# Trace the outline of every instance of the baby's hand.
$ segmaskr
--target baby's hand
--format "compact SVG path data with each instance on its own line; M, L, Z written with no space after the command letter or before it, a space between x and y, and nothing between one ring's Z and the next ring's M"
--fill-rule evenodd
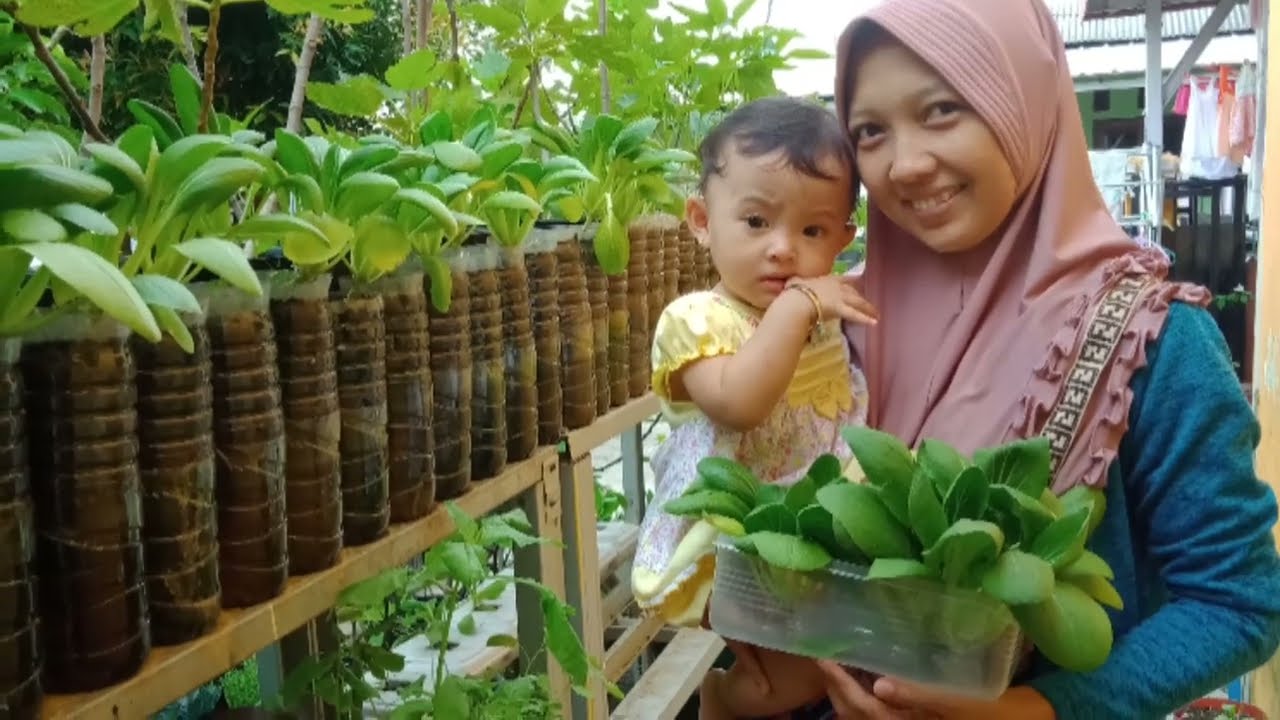
M828 275L814 278L793 278L787 282L787 287L802 286L797 292L804 292L803 288L810 290L817 301L816 306L821 309L820 320L825 320L835 317L850 321L875 325L878 319L878 312L874 306L860 294L855 285L855 277Z

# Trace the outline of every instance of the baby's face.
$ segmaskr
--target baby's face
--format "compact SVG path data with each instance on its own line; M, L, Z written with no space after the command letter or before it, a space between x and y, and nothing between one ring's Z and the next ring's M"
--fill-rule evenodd
M834 158L822 162L822 170L834 179L810 176L791 168L780 153L748 158L731 149L724 156L723 172L708 179L705 197L690 199L687 214L690 226L701 243L708 246L725 290L740 300L764 310L783 289L790 277L815 277L831 273L836 256L850 243L854 231L850 225L852 185L851 173Z

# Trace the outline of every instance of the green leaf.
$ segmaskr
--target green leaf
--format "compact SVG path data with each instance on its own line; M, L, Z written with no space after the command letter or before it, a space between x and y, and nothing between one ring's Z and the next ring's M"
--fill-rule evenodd
M870 483L878 487L897 485L908 489L915 469L915 462L907 446L893 435L867 427L857 426L844 428L841 434L849 446Z
M51 273L108 315L130 328L144 339L154 342L160 340L160 330L153 315L137 292L120 270L92 251L76 245L63 243L28 243L3 249L21 251L49 269Z
M501 7L488 5L480 3L467 3L459 6L458 10L459 14L470 18L483 26L491 28L501 34L508 35L521 30L521 21L520 17Z
M0 187L5 189L0 195L0 210L16 208L27 209L70 203L78 203L94 206L112 195L113 187L108 181L78 169L48 164L31 164L19 166L0 167Z
M373 170L399 157L402 152L400 148L390 144L378 143L372 143L355 148L343 161L338 176L344 180L358 173ZM384 171L378 170L381 174L391 176Z
M106 178L113 186L117 195L132 192L144 194L148 185L143 168L126 152L115 146L97 143L86 143L85 149L96 161L95 173Z
M535 214L541 212L541 206L532 198L522 193L504 190L495 192L484 201L482 209L512 210Z
M823 60L828 59L832 56L829 52L817 49L797 49L787 52L786 57L790 60Z
M505 634L496 634L487 638L486 646L491 647L502 647L513 648L518 647L518 639L513 636Z
M632 158L652 136L657 127L658 122L656 118L646 117L635 121L623 128L614 139L609 150L609 158Z
M1036 537L1051 523L1056 519L1053 513L1036 499L1008 485L995 485L990 488L990 504L995 508L1017 519L1020 526L1020 536L1028 541Z
M316 81L309 82L306 89L307 98L322 108L341 115L358 118L367 118L376 114L386 100L381 86L373 77L363 74L350 77L339 83L332 83Z
M374 11L366 7L366 0L267 0L267 4L282 13L289 15L306 15L314 13L327 20L343 24L361 24L374 19Z
M865 558L859 549L845 533L837 535L831 514L819 504L814 504L802 509L797 515L798 527L803 538L821 545L834 557L851 562L862 562Z
M887 580L908 577L915 577L936 578L937 574L923 563L917 560L896 558L878 558L872 562L866 576L867 580Z
M1061 579L1068 581L1074 581L1086 577L1094 576L1109 580L1114 580L1114 571L1103 558L1086 549L1077 559L1061 568L1058 574Z
M563 18L567 4L567 0L525 0L524 7L525 16L530 26L535 27L542 25L555 18Z
M314 154L301 137L285 129L276 129L275 135L277 160L288 173L305 175L314 178L319 176L319 167Z
M630 251L629 239L626 230L614 215L610 214L604 218L598 227L593 243L593 250L596 258L602 269L609 275L616 275L626 270L629 261Z
M761 558L771 565L780 568L799 571L810 571L825 568L833 559L821 546L792 535L767 531L751 533L747 536L754 545Z
M1000 555L995 564L982 577L982 591L1009 605L1036 603L1042 602L1051 596L1054 588L1055 578L1052 566L1040 558L1020 550L1010 548Z
M1047 438L1041 436L1008 443L999 447L975 453L975 463L982 468L991 484L1004 484L1012 486L1032 497L1037 497L1048 486L1051 464L1050 444Z
M1064 515L1084 508L1089 514L1087 534L1091 535L1101 523L1106 511L1106 497L1103 490L1081 485L1077 485L1062 495L1060 499Z
M452 282L452 274L450 266L437 256L426 256L421 258L425 275L429 281L429 289L432 305L437 311L442 313L447 312L451 304Z
M864 555L874 559L885 557L909 558L916 556L916 551L910 536L905 527L895 519L878 494L869 486L855 483L839 482L827 485L818 491L816 497L818 503L830 513L838 529L843 529Z
M787 505L780 503L771 503L756 507L741 520L746 534L754 534L758 532L770 532L793 535L798 532L798 528L796 515Z
M481 176L487 179L493 179L497 178L523 155L524 149L520 143L513 141L501 141L490 144L480 151L483 162Z
M924 552L923 559L930 568L938 571L946 584L964 587L975 587L981 582L982 574L997 558L1004 544L1004 534L998 526L990 522L968 519L960 519L951 525L939 539L937 543Z
M199 121L202 104L202 92L201 85L189 68L181 63L172 63L169 69L169 78L181 127L188 136L199 132Z
M924 547L932 547L947 529L949 523L943 505L936 492L933 483L922 464L914 475L908 497L908 512L911 529Z
M454 141L439 141L431 144L430 149L440 164L453 171L468 172L479 170L483 165L483 158L474 150L461 143Z
M158 275L138 275L130 279L134 287L145 302L153 308L157 306L183 312L196 313L202 312L200 303L186 286L171 278Z
M472 713L471 701L462 683L461 679L453 675L447 675L443 681L437 686L433 699L433 712L432 717L436 720L470 720Z
M114 27L137 6L139 0L96 0L92 3L81 0L29 0L20 4L16 14L20 21L37 27L52 28L59 26L70 26L80 37L91 37L105 33Z
M362 278L373 279L392 272L401 266L412 250L412 244L404 229L392 220L383 215L365 215L355 225L355 243L353 249L353 263L356 274Z
M921 442L916 457L919 466L933 483L939 495L944 498L956 477L970 464L965 457L951 446L936 439L927 439Z
M465 636L474 636L477 630L474 614L468 614L460 620L458 626L459 632Z
M450 141L453 137L453 124L448 114L442 110L438 110L427 116L418 128L419 137L423 145L429 146L442 141Z
M963 518L972 519L981 518L985 512L988 504L990 489L988 481L982 470L975 466L970 466L963 471L955 479L943 502L947 518L953 522Z
M190 330L175 311L168 307L153 305L148 305L163 333L171 336L182 350L188 353L194 352L195 346Z
M64 241L67 237L67 232L63 225L51 216L38 210L17 208L0 212L0 233L18 242L57 243Z
M400 189L399 183L389 176L373 172L356 172L339 184L335 197L333 213L337 217L353 221L367 216L390 200Z
M541 587L540 591L547 648L572 682L575 688L585 688L591 667L580 637L574 632L568 618L569 608L549 590Z
M197 237L173 246L174 250L198 265L202 266L232 286L254 297L260 297L263 291L260 283L241 247L229 241L215 238Z
M1021 627L1040 652L1050 661L1069 672L1086 673L1097 669L1106 661L1113 644L1113 629L1105 610L1084 591L1069 583L1057 583L1049 600L1030 605L1015 605L1010 608Z
M70 203L52 207L47 210L51 216L82 229L93 234L108 236L116 236L120 232L116 225L104 214L94 209L80 204Z
M639 153L634 161L637 168L641 170L649 170L671 164L691 164L697 161L697 156L684 150L668 148L660 149L646 149Z
M839 460L832 453L824 453L815 459L807 472L807 476L813 479L819 488L842 478L843 468Z
M165 192L180 185L202 170L230 144L230 139L225 136L203 134L187 136L177 140L162 152L157 164L153 186L161 192ZM236 163L245 162L237 158Z
M420 90L430 86L432 82L430 71L436 63L436 54L429 48L423 48L404 56L387 70L385 75L387 84L391 87L401 91L408 92Z
M162 150L185 135L174 118L157 106L147 101L133 99L126 102L126 107L138 122L150 128L154 135L155 142Z
M1075 561L1084 552L1087 535L1087 524L1089 520L1089 512L1085 507L1072 511L1057 519L1036 536L1030 547L1030 552L1050 563L1056 570L1065 567Z
M817 490L819 489L817 482L811 477L806 475L788 488L784 501L785 505L792 513L796 513L815 502Z

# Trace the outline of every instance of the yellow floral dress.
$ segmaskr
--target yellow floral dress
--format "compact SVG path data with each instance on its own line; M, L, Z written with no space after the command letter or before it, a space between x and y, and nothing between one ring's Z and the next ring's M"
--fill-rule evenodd
M760 480L789 486L804 476L812 462L823 453L834 453L844 466L852 456L839 434L841 428L866 422L867 392L864 374L852 362L837 319L816 327L802 352L795 374L783 397L763 424L748 432L736 432L714 425L692 402L672 402L668 382L670 375L692 361L736 352L758 327L760 311L711 290L681 296L666 308L658 320L652 352L652 383L672 431L650 460L657 488L643 521L632 573L632 589L639 606L675 624L694 625L701 621L712 583L714 564L712 545L717 533L707 524L666 514L661 508L668 501L681 495L696 478L696 465L702 458L713 455L734 458L753 471Z

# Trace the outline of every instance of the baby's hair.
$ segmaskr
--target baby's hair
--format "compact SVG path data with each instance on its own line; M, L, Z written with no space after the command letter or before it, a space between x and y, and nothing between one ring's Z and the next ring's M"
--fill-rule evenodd
M758 157L780 151L786 163L797 171L813 177L831 180L838 179L822 169L822 161L834 158L846 169L855 173L854 148L847 132L840 124L834 113L815 103L797 98L781 96L759 99L745 104L730 112L702 141L699 152L702 167L699 187L704 194L710 176L723 174L725 151L731 146L744 156ZM855 177L852 185L856 188L857 182Z

